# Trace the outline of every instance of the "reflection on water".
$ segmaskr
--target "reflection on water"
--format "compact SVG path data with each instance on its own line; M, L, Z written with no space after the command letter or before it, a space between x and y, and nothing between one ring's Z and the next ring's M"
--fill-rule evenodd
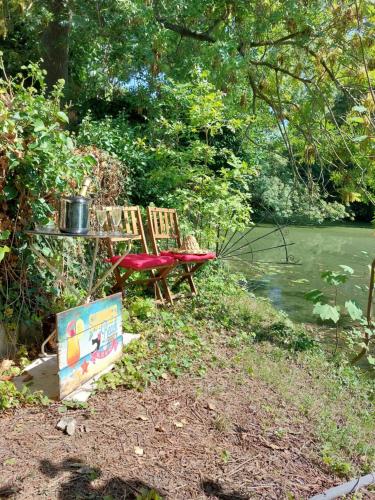
M254 254L254 262L268 262L262 270L237 260L231 261L231 265L245 274L248 278L249 289L259 296L268 297L277 308L285 311L294 321L311 323L315 319L312 315L312 305L303 298L304 294L313 288L324 289L324 285L320 278L320 272L327 270L340 271L339 265L348 265L354 269L354 273L346 284L340 287L340 302L350 299L356 300L365 311L368 288L369 274L369 264L375 256L375 232L371 226L339 225L337 226L302 227L293 226L289 228L286 238L289 243L294 242L293 246L288 247L288 251L295 259L298 265L286 265L281 263L285 258L285 249L278 249L264 250ZM261 225L253 230L247 237L248 242L256 240L252 245L253 250L261 249L282 244L281 235L277 232L269 234L272 229L272 225ZM243 261L251 262L251 254L240 256ZM236 246L231 249L232 253L236 251ZM237 246L242 246L243 240ZM248 249L244 248L243 253Z

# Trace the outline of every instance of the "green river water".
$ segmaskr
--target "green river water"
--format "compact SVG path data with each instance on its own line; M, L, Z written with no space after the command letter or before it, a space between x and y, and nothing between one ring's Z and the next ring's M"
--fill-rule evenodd
M275 226L267 225L257 226L228 253L236 253L235 248L252 241L251 247L254 251L253 263L265 263L259 271L253 266L246 265L252 260L252 255L244 253L249 251L248 246L237 251L241 259L228 262L247 276L249 289L257 295L269 298L276 307L286 312L292 320L298 322L313 323L317 320L312 314L312 304L304 300L304 294L311 289L326 289L320 277L320 272L327 270L343 271L338 265L349 265L354 271L348 282L340 288L339 303L343 303L348 299L353 299L366 310L369 276L369 265L375 257L375 230L369 225L346 225L332 226L288 226L285 236L288 243L295 243L287 249L297 263L293 265L281 264L285 257L285 249L266 250L266 248L283 244L283 239L278 231L271 234Z

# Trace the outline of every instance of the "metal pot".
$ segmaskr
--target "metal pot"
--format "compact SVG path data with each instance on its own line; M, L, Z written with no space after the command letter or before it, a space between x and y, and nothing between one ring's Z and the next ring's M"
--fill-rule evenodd
M91 200L83 196L69 196L63 198L60 200L59 223L59 228L61 232L75 234L86 234L89 230L89 207Z

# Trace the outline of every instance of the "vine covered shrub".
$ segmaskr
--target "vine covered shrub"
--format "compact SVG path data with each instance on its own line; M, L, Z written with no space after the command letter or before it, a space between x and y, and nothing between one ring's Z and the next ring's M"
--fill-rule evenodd
M96 161L90 156L79 156L74 154L74 143L69 133L64 128L68 121L68 116L61 108L61 96L64 83L61 79L49 96L46 92L44 73L37 65L31 64L27 67L23 67L24 74L18 74L12 81L5 76L0 80L0 250L0 330L5 331L14 346L21 323L24 330L28 330L38 317L40 312L49 308L50 302L48 297L54 294L51 277L45 269L40 273L36 268L37 263L30 251L24 230L31 227L33 223L44 224L51 216L59 193L74 191L80 184L85 174ZM52 250L44 246L41 251L46 255L51 256Z
M90 112L81 123L77 137L77 142L83 150L88 147L93 147L105 151L118 161L120 166L116 183L122 190L120 201L125 201L131 196L134 203L139 203L142 197L142 182L146 169L147 155L137 145L137 129L131 126L125 114L121 114L115 118L107 117L101 120L94 120Z

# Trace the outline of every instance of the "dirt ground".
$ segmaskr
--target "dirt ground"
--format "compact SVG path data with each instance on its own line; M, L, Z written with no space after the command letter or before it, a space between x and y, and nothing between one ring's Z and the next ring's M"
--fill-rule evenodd
M77 430L72 437L55 428L62 415L58 410L61 405L56 404L46 409L24 408L5 414L0 420L0 496L25 500L38 498L57 499L134 499L146 489L154 489L161 497L169 499L207 499L240 500L256 498L279 499L307 498L343 481L328 472L319 460L315 441L308 421L298 410L288 407L281 397L261 381L242 374L234 368L214 368L203 378L182 377L178 379L161 380L142 393L120 389L92 397L88 409L70 410L66 413L77 419Z

